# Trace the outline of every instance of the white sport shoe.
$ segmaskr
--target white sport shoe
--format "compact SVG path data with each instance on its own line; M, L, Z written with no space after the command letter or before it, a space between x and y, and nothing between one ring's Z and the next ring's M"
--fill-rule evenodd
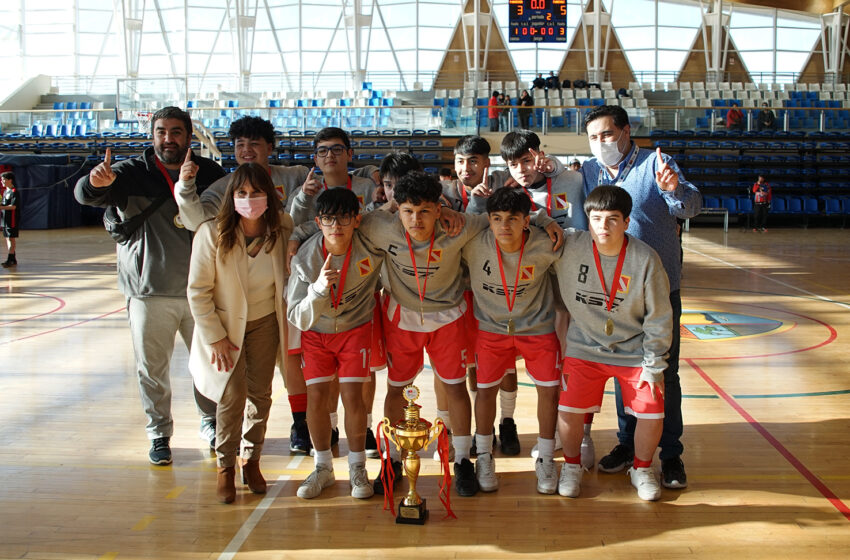
M335 479L333 471L319 464L314 471L309 475L299 487L297 491L297 497L305 499L311 499L317 497L321 494L322 490L329 487L335 483Z
M475 471L480 490L484 492L492 492L498 490L498 479L495 472L495 461L491 453L484 453L477 456L475 464Z
M630 467L627 472L630 478L631 483L637 490L638 496L642 499L648 501L655 501L660 498L661 492L659 482L653 467L644 467L640 468Z
M558 493L562 496L575 498L579 496L581 488L581 481L583 473L583 467L579 464L564 463L562 468L558 485Z
M368 499L374 495L374 489L368 478L368 474L364 463L350 464L349 469L351 492L352 497L360 499Z
M581 444L581 456L580 461L583 468L588 471L592 470L596 463L595 458L595 450L594 443L590 434L584 434Z
M562 449L562 444L560 438L559 433L556 428L554 437L555 443L554 451ZM531 457L535 459L539 458L538 444L535 444L531 452Z
M557 469L552 459L545 461L539 457L535 462L535 468L537 479L537 493L550 495L556 492L558 485L558 478Z

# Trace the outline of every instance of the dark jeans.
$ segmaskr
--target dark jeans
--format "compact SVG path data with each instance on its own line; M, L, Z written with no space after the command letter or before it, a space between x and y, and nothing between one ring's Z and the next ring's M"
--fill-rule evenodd
M662 434L659 444L661 451L659 456L662 461L666 459L681 456L683 452L683 446L680 440L683 433L683 422L681 408L682 394L679 375L680 321L682 309L680 291L676 290L670 294L670 300L673 311L673 337L668 359L668 366L664 371L665 414ZM625 413L619 383L615 383L616 403L619 429L617 436L620 443L634 450L634 435L637 418Z
M765 203L764 204L758 203L754 205L754 228L759 229L764 229L766 226L766 222L769 208L769 204Z
M499 122L498 118L493 117L489 117L489 126L490 132L497 132L499 129Z

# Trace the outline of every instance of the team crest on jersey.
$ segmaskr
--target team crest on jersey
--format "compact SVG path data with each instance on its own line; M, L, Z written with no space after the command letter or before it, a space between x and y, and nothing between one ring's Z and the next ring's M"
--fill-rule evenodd
M441 260L442 255L442 251L441 249L437 249L430 252L430 262L433 263L440 262Z
M372 272L372 267L371 263L370 258L367 257L358 262L357 264L360 277L366 276Z
M520 273L520 281L533 281L534 277L534 265L529 265L527 266L522 266Z
M618 294L627 294L629 290L630 280L631 280L630 276L625 275L621 275L619 281L619 285L617 290Z
M554 194L556 209L561 210L565 210L570 208L570 204L567 197L567 194Z
M275 191L280 201L286 201L287 197L284 185L276 185L275 187Z

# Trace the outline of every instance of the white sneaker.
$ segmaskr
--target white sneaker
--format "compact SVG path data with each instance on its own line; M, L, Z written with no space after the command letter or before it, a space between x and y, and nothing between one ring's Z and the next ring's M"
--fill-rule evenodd
M592 470L596 463L595 458L595 450L594 443L590 434L584 434L581 444L581 456L580 461L583 468L588 471Z
M485 453L477 456L475 464L475 471L480 490L484 492L492 492L498 490L498 479L495 472L495 461L491 453Z
M629 475L632 486L636 488L639 497L644 500L649 501L654 501L660 498L661 492L659 482L653 467L646 467L638 468L632 467L628 469L627 474Z
M558 450L562 449L562 444L560 438L559 433L556 428L554 437L555 443L554 450ZM539 458L538 444L535 444L531 452L531 456L535 459Z
M309 475L299 487L297 491L297 497L305 499L311 499L317 497L321 494L322 490L331 486L335 483L335 479L333 471L319 464L314 471Z
M537 479L537 492L543 494L554 494L558 486L558 478L557 469L552 459L545 461L539 457L535 462L535 468Z
M364 463L350 464L349 469L351 492L352 497L360 499L368 499L374 495L374 489L368 478L368 474Z
M581 481L583 473L583 467L579 464L575 464L565 463L562 468L558 485L558 492L561 496L574 498L579 496L581 488Z
M448 461L450 464L454 464L455 454L455 450L453 446L452 433L448 432ZM439 462L440 460L438 447L435 447L433 454L433 460Z

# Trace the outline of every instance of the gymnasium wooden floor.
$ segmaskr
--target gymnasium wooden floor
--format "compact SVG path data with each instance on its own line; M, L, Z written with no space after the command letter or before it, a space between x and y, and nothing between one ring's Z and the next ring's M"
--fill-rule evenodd
M527 455L534 442L534 389L523 384L517 416L524 451L519 458L496 458L501 485L499 492L451 501L458 520L445 520L437 496L439 466L425 458L419 491L427 498L432 517L424 527L396 525L378 497L362 502L349 497L345 457L335 460L337 483L319 499L306 502L295 497L296 487L312 468L312 460L288 455L289 407L278 379L263 471L272 484L265 498L241 491L234 505L216 502L214 460L197 436L198 420L192 403L185 346L178 344L173 362L175 431L173 466L150 466L123 300L115 287L114 246L101 228L23 232L19 242L17 271L0 270L0 475L0 558L305 558L321 552L341 558L510 558L523 555L545 558L850 558L850 370L847 339L850 335L850 232L837 229L774 229L765 234L698 226L685 236L684 309L681 372L684 395L686 463L691 486L683 491L664 490L659 503L641 503L623 474L586 473L580 499L536 495L532 459ZM593 433L599 457L616 442L613 397L608 396ZM420 376L425 417L435 416L428 370ZM370 478L378 475L378 460L369 460Z

